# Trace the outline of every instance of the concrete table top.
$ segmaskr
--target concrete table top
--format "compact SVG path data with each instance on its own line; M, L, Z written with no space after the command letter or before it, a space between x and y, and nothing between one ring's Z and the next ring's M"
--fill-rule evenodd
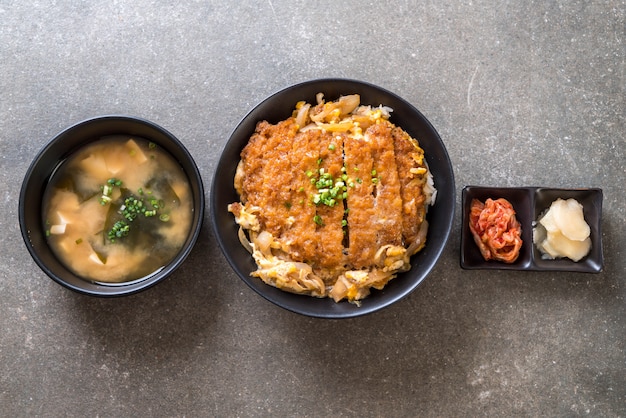
M508 1L266 1L60 1L0 2L0 390L0 416L229 416L366 417L531 416L626 416L626 260L625 2L621 1L522 2ZM262 299L235 276L216 244L207 213L202 236L185 264L164 282L140 294L118 299L101 299L78 295L54 283L32 261L21 237L18 222L18 196L22 179L35 154L55 133L83 119L104 114L125 114L147 118L172 132L186 145L200 167L208 194L220 152L239 119L269 94L295 83L321 77L344 77L370 82L397 93L418 108L439 131L454 165L458 208L452 235L436 268L416 291L384 311L348 320L313 319L288 312ZM501 186L598 187L604 192L602 227L605 265L601 274L584 273L464 270L460 267L461 191L465 185Z

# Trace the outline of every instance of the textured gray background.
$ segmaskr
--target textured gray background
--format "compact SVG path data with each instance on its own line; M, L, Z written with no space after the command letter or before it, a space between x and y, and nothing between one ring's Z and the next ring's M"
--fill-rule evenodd
M212 1L24 1L0 0L0 348L0 416L427 416L626 416L625 131L625 2L616 0L534 1L322 1L281 0L224 2ZM344 321L310 319L284 311L256 295L233 274L218 249L209 221L188 261L170 279L143 293L123 299L103 300L77 295L50 281L30 259L19 233L17 214L18 189L34 154L58 131L87 117L118 112L148 118L176 134L198 161L208 191L220 151L240 118L266 96L291 84L319 77L348 77L375 83L404 97L424 113L441 134L454 164L458 206L463 185L577 187L600 187L604 190L603 230L605 269L601 274L466 271L459 268L460 215L457 211L452 236L438 265L423 285L405 299L380 313Z

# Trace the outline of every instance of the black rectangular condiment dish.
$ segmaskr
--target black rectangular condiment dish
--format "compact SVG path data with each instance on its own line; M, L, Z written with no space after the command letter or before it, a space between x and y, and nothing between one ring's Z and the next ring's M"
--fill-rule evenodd
M562 271L594 273L599 273L603 268L603 258L601 232L602 201L603 197L602 190L598 188L565 189L538 187L523 187L513 188L466 186L462 191L461 268L468 269L523 270L530 271ZM533 228L535 222L541 214L549 208L552 202L559 198L564 199L575 198L583 207L584 217L590 228L592 245L590 252L581 261L575 262L567 258L551 259L544 259L533 243ZM484 202L488 198L503 198L509 201L516 212L516 216L521 225L523 242L518 259L510 264L493 260L485 261L480 252L469 229L469 216L471 203L474 198Z

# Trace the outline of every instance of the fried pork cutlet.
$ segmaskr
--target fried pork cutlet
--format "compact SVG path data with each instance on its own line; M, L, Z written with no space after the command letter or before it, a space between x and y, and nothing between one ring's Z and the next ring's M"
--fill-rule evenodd
M264 121L258 123L255 132L243 150L235 181L241 200L228 206L249 237L249 247L260 269L253 273L267 283L291 292L358 301L368 295L370 287L381 288L399 272L410 268L409 257L424 246L427 226L425 219L426 209L431 197L426 185L429 174L420 145L404 131L390 122L387 109L359 105L359 98L355 95L342 97L338 101L326 103L321 99L315 107L299 102L293 116L274 125Z

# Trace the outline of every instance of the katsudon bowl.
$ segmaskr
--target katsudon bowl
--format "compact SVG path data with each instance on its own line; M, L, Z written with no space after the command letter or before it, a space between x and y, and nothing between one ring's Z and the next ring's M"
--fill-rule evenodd
M37 154L26 173L21 189L19 203L19 222L24 242L34 261L52 280L73 291L91 296L106 297L130 295L146 289L160 282L173 273L184 261L190 253L200 233L205 211L204 189L199 170L187 149L173 134L152 122L139 118L120 115L108 115L88 119L77 123L65 129L52 138ZM180 200L186 203L178 205L185 208L185 222L179 222L180 218L171 209L171 219L155 219L150 225L163 221L150 235L141 232L141 237L156 237L155 240L141 240L152 254L163 248L159 243L172 235L167 233L168 228L182 225L175 239L176 245L169 245L167 255L158 259L152 258L150 264L134 256L131 251L121 252L119 257L122 275L129 271L129 266L141 265L141 274L128 279L104 281L86 277L83 272L88 269L90 273L101 270L96 260L85 269L80 270L70 267L75 260L85 261L81 254L89 248L90 234L80 231L85 236L69 243L70 262L63 262L61 253L53 247L52 236L56 234L44 219L45 208L49 191L57 190L54 181L76 156L80 156L93 145L110 140L95 153L113 149L116 139L144 145L149 142L149 153L144 155L140 147L129 149L126 155L118 154L106 161L116 164L120 173L142 173L141 164L135 158L145 157L154 161L151 165L159 174L152 178L177 179L179 185L186 182L188 186L187 192L178 194ZM94 210L86 216L82 216L83 212L66 211L72 215L61 235L69 235L78 229L85 219L96 219ZM95 163L88 163L85 172L102 166ZM68 202L72 200L70 193L59 201ZM155 187L146 190L146 194L159 191ZM174 205L164 202L165 211ZM128 177L124 177L124 187L129 186ZM132 162L128 165L128 156L133 156ZM104 192L97 191L95 198ZM88 176L78 174L83 180ZM125 162L120 169L121 160Z
M323 318L347 318L369 314L384 308L402 299L413 291L426 279L441 255L450 234L454 216L455 198L455 185L451 162L444 144L436 130L420 111L396 94L374 85L359 81L344 79L318 79L291 86L273 94L254 107L240 122L233 131L222 152L211 187L210 205L212 225L222 252L238 277L242 280L256 293L276 305L293 312L307 316ZM435 203L428 210L427 219L429 226L426 245L421 251L411 257L411 268L390 281L382 290L373 290L359 305L345 301L336 302L330 298L320 298L287 292L266 284L260 279L251 275L257 268L253 257L243 246L238 235L239 228L228 208L228 204L241 201L234 185L234 179L241 152L255 131L257 123L264 120L274 124L291 116L297 102L302 101L315 104L317 93L323 93L326 101L336 100L343 95L360 94L361 104L375 106L384 105L393 109L389 120L418 140L432 174L437 192Z

